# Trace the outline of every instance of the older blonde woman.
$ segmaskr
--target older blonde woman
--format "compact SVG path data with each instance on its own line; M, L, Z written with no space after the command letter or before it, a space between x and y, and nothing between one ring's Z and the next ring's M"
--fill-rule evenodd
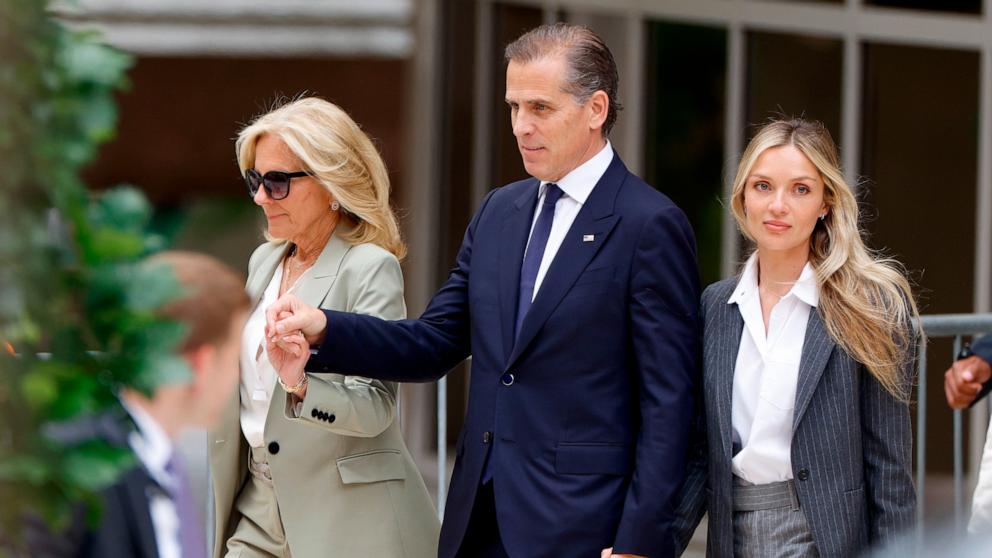
M820 123L797 119L773 121L760 129L745 150L736 175L730 207L741 231L756 247L740 274L709 286L702 296L704 346L702 426L683 490L676 531L684 545L705 512L709 512L707 555L749 557L854 556L892 540L913 524L916 500L912 479L912 436L908 401L912 383L913 353L918 333L910 324L917 313L908 281L896 262L877 257L863 244L856 199L839 166L837 150L827 130Z
M302 374L300 366L285 366L285 361L305 358L304 354L288 355L264 342L265 308L290 290L311 305L395 319L404 318L403 283L398 260L406 251L390 206L387 171L374 145L353 120L337 106L317 98L303 98L271 111L242 130L236 142L238 161L253 200L265 214L268 240L250 258L247 288L255 306L242 335L240 392L230 403L210 444L215 511L214 557L294 557L361 556L426 558L436 556L439 522L422 479L409 454L396 421L397 386L392 383L336 374Z

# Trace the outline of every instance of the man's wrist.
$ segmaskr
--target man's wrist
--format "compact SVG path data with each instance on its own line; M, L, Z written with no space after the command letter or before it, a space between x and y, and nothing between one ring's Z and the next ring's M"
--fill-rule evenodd
M306 336L305 338L308 344L314 349L319 348L323 343L326 336L326 329L319 333L312 336Z
M323 342L326 336L327 328L327 315L319 308L315 310L318 314L317 322L321 325L318 333L311 335L305 335L305 339L311 347L319 347Z

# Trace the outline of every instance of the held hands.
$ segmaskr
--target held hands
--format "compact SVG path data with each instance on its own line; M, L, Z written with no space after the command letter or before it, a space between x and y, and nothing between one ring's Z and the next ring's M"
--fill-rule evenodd
M952 409L963 409L969 406L975 399L983 384L992 377L992 370L988 362L976 355L957 361L945 373L945 380L944 384L946 400Z
M265 327L266 349L270 363L277 372L283 385L293 387L302 385L302 389L293 394L301 400L306 396L306 385L303 384L305 376L305 366L310 356L309 345L304 336L299 330L292 331L288 334L281 334L272 335L269 326ZM291 318L290 312L283 312L277 316L281 320Z
M286 294L281 297L266 310L266 338L278 344L279 337L300 330L310 346L319 346L323 340L327 325L326 316L321 310L308 305L292 294Z

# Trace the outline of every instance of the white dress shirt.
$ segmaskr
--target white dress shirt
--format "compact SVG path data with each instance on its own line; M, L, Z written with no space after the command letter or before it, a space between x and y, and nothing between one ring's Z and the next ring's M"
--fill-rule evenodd
M814 271L808 263L789 292L776 303L771 312L766 335L758 287L758 269L757 254L753 254L747 262L737 287L728 302L737 304L745 324L742 333L733 377L732 420L734 448L741 448L732 458L732 469L735 475L752 484L765 484L792 479L791 449L794 411L800 361L810 311L818 304L818 291Z
M556 204L552 226L535 281L532 301L536 295L551 264L567 233L586 200L613 160L614 154L611 144L608 140L605 146L600 152L555 183L562 190L563 194ZM545 198L548 182L541 180L537 206L528 238L528 244Z
M244 436L251 447L258 448L264 446L264 431L266 420L276 381L277 373L269 361L264 344L265 313L268 307L277 300L283 272L283 264L280 263L259 302L247 321L242 334L242 343L240 359L240 422Z
M166 470L166 465L174 450L174 446L171 440L154 418L141 408L123 403L138 429L129 435L129 444L137 457L153 480L165 489L173 490L173 478ZM171 498L163 491L149 490L147 494L149 502L149 510L155 536L159 558L181 558L180 519L176 508Z
M987 533L992 532L992 422L990 422L990 428L987 435L981 462L977 484L973 496L972 514L967 528L970 533Z

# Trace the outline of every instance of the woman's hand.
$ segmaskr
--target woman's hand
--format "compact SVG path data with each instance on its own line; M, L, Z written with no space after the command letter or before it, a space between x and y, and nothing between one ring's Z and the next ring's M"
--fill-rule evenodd
M323 311L319 309L308 305L294 295L287 293L274 302L266 311L266 338L274 337L278 340L277 335L284 335L297 330L301 331L311 346L319 346L322 342L326 333L327 319Z
M305 366L310 356L309 345L301 332L297 331L273 337L267 326L265 334L266 342L266 349L269 360L285 386L296 386L302 383L305 377ZM293 394L302 401L306 394L306 385L301 390ZM280 315L280 320L291 315L288 311Z

